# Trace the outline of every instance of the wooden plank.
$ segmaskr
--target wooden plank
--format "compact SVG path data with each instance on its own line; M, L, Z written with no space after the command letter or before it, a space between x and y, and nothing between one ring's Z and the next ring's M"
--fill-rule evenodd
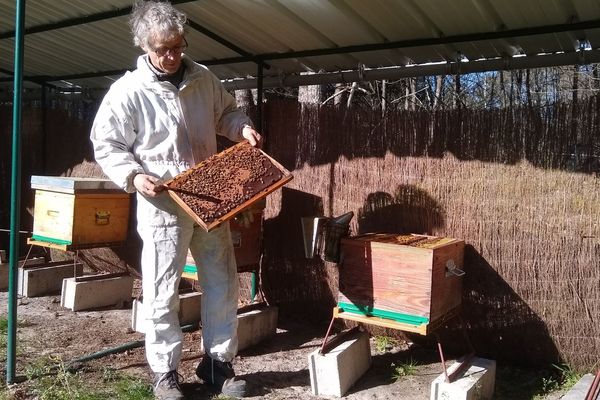
M376 317L361 316L356 314L345 312L340 312L338 307L334 307L333 312L333 318L339 318L378 326L395 329L403 331L417 333L423 335L428 335L428 324L414 325L406 324L387 319Z
M94 243L71 245L73 244L60 244L42 240L34 238L27 238L27 244L43 247L65 251L73 251L87 249L103 247L117 247L122 246L125 242L110 242Z
M453 267L462 270L464 263L464 241L455 241L439 249L434 253L432 278L432 292L431 319L434 320L440 318L450 310L460 305L462 301L462 278L453 274L447 273L447 267Z

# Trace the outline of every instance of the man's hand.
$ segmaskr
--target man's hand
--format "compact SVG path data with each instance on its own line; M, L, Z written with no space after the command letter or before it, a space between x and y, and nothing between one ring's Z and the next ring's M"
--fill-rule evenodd
M144 195L148 197L155 197L166 188L160 183L160 179L153 176L139 173L141 174L134 175L133 184L137 191Z
M255 129L248 125L245 125L242 130L242 135L252 146L260 148L262 144L262 138L261 136Z

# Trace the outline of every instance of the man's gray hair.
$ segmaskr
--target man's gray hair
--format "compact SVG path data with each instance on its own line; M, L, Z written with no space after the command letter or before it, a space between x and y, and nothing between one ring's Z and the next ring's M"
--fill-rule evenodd
M133 6L129 22L133 37L134 44L144 49L152 49L152 43L156 40L168 40L178 35L183 35L185 31L185 23L187 18L184 13L176 9L168 2L149 0L151 1L137 0Z

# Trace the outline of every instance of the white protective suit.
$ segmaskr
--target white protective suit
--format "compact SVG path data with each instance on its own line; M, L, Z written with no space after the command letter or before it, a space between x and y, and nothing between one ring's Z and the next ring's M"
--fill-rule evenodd
M143 173L167 180L188 169L217 151L216 134L221 134L236 142L242 139L241 132L245 124L251 125L250 119L236 107L235 99L223 88L218 78L207 69L183 55L182 61L185 65L184 77L179 89L169 82L159 81L147 63L147 54L139 57L136 70L127 73L113 84L103 100L92 127L91 136L96 160L109 178L129 193L136 191L132 181L136 173ZM178 286L185 262L188 246L198 266L199 281L203 291L201 316L203 327L203 346L213 359L230 362L237 352L237 324L238 278L229 228L227 224L208 233L196 224L164 191L156 197L150 198L137 193L137 228L143 242L142 261L144 308L146 312L146 356L151 369L157 373L167 372L177 368L181 356L182 334L178 319L179 298Z

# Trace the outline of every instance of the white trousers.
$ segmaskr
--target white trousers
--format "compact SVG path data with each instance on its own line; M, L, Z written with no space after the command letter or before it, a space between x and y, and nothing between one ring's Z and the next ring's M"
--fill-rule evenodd
M235 256L228 223L208 233L191 219L165 192L154 198L146 198L138 194L137 215L137 229L143 243L141 264L143 277L142 282L143 300L146 323L145 341L146 357L152 371L156 373L168 372L177 368L181 357L183 336L178 318L179 304L178 288L189 247L197 266L200 286L202 291L201 308L203 347L210 356L221 361L231 361L237 352L237 324L238 280Z

